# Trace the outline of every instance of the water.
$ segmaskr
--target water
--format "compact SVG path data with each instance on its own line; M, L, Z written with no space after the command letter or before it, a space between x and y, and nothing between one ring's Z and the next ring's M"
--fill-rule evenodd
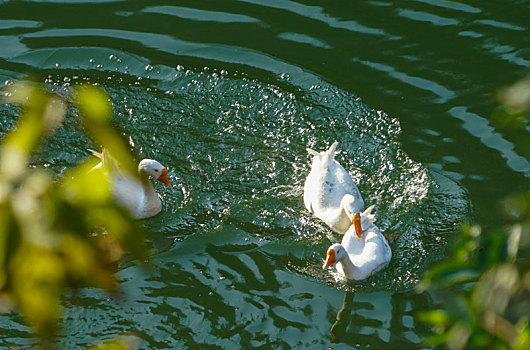
M140 336L143 349L206 348L424 348L420 340L427 330L414 319L414 313L437 303L429 294L418 295L412 290L428 265L443 258L447 244L463 220L478 221L492 227L499 223L498 203L507 193L529 188L528 150L520 147L523 134L495 129L487 119L495 105L494 90L523 76L529 67L528 3L422 1L397 4L381 1L338 3L250 0L196 3L183 0L173 7L163 3L132 1L0 2L0 82L30 74L62 94L81 81L101 84L113 99L117 125L131 141L139 158L154 158L170 168L171 189L157 187L165 200L162 214L145 221L154 264L147 270L125 260L120 268L121 293L116 297L88 288L64 297L65 327L58 342L65 348L77 348L116 334L130 333ZM401 238L392 247L394 255L389 267L368 280L356 284L345 283L320 267L328 244L340 239L305 210L302 198L303 184L311 162L306 147L320 150L339 140L338 159L357 181L367 204L376 204L377 223L385 233L402 232ZM45 146L34 162L47 166L59 174L88 156L86 149L95 147L83 136L72 111L56 138ZM18 314L0 316L0 346L30 347L32 341ZM0 106L0 134L4 134L14 123L15 110L8 106Z

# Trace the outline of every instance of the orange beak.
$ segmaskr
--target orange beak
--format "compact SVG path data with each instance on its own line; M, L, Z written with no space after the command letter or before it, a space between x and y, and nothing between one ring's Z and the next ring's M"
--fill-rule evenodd
M355 213L353 219L352 223L354 226L356 235L360 238L362 237L363 231L361 225L361 217L359 213Z
M171 187L171 185L167 176L168 171L167 168L164 168L162 171L161 175L158 178L158 180L164 183L167 187Z
M335 259L335 251L332 249L328 249L325 262L324 261L323 268L324 270L330 268L328 267L332 267L336 260Z

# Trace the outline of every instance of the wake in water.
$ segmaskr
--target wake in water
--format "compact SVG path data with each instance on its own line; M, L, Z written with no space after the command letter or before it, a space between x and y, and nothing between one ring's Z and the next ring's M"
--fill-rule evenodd
M260 245L277 259L285 251L276 247L288 244L292 257L288 267L304 274L322 279L329 278L319 268L321 257L329 245L338 240L325 225L313 219L302 203L303 183L309 172L310 159L304 148L322 149L336 139L341 141L336 157L358 185L367 205L375 205L378 225L385 235L401 234L401 239L393 245L394 255L389 268L369 283L392 288L407 288L415 284L427 264L437 258L444 245L446 232L453 232L455 223L461 222L468 210L463 190L450 180L411 160L402 150L399 141L400 128L398 121L381 112L370 109L354 96L320 81L320 85L302 86L264 84L247 78L209 70L195 72L179 68L170 79L136 79L127 75L113 74L112 78L69 76L53 73L46 80L60 89L68 89L70 84L88 80L103 83L113 99L117 124L134 143L139 158L156 158L175 169L177 193L165 194L165 209L149 226L161 235L155 240L162 249L171 249L174 243L193 235L199 235L231 227L246 233L248 240L257 238ZM69 118L55 140L44 147L42 161L59 172L79 161L80 150L90 146L76 128L75 118ZM148 73L171 70L166 67L151 67Z

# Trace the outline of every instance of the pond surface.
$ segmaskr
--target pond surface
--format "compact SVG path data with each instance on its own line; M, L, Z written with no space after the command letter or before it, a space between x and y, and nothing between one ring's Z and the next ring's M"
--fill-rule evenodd
M60 93L67 93L74 85L85 82L101 84L112 98L117 125L133 143L138 158L155 158L170 169L171 188L156 187L164 198L164 210L156 217L145 220L154 264L147 270L125 260L120 268L121 294L115 298L90 287L64 297L64 329L58 343L66 349L80 348L116 334L135 334L142 339L141 349L220 348L417 349L427 329L415 320L414 314L437 303L431 294L418 295L413 291L427 266L444 258L447 245L463 221L477 222L494 228L500 220L499 202L509 193L530 188L530 152L522 146L529 133L498 130L488 120L496 105L494 92L527 74L530 61L527 1L453 2L443 0L330 2L277 0L205 1L71 1L0 1L0 83L8 82L30 75ZM358 184L367 205L376 204L377 225L386 233L402 232L401 238L392 245L393 257L389 267L360 284L346 283L321 267L327 246L341 238L307 212L303 204L303 186L311 161L305 147L321 150L339 140L337 160L347 169ZM60 174L89 156L86 149L96 147L80 132L74 111L52 141L45 145L35 162ZM0 347L31 348L31 335L17 314L0 316ZM0 135L5 135L17 119L13 107L0 107Z

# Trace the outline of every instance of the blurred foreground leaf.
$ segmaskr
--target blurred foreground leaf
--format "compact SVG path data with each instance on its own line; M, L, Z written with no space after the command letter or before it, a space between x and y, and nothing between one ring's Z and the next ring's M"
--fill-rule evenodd
M530 196L528 192L509 197L504 204L504 209L510 209L506 216L517 219L501 232L483 232L468 225L462 227L452 254L448 260L441 262L429 269L418 287L419 293L428 290L438 294L443 300L444 309L424 311L417 314L419 320L431 326L434 334L428 341L433 345L445 344L452 349L481 348L490 349L530 349L530 260L530 227L529 220ZM470 239L476 243L471 244Z
M116 263L123 257L124 251L129 251L137 260L144 261L148 255L143 244L144 236L136 221L129 216L128 212L114 204L109 187L109 183L101 171L90 171L95 164L89 160L66 172L60 181L54 181L52 174L43 169L28 167L28 160L40 145L43 136L52 134L60 125L66 114L67 106L65 99L47 91L35 84L17 83L3 90L8 102L18 104L21 109L20 119L16 127L0 143L0 310L16 307L41 338L52 338L58 330L61 313L60 297L65 289L86 286L98 287L112 292L116 290ZM106 147L120 157L127 166L134 164L125 140L111 127L112 109L107 96L101 89L87 86L77 88L75 92L75 104L83 118L83 124L94 141ZM117 341L94 349L112 349L111 344L123 344Z
M138 173L136 164L133 160L134 158L122 136L117 133L111 126L112 112L112 108L108 96L100 89L94 86L84 85L76 89L75 94L75 100L79 108L80 114L85 128L93 140L108 150L115 159L120 159L120 166L134 176Z
M417 314L418 319L432 327L433 335L426 340L432 345L445 345L451 349L507 349L526 350L530 348L530 190L512 195L503 200L502 207L505 217L505 225L496 230L484 233L480 226L463 225L448 259L437 264L428 270L418 287L419 293L429 290L439 295L442 300L443 310L428 310ZM524 128L528 122L528 113L530 109L530 76L499 93L499 98L502 104L493 116L504 124L516 128Z
M99 344L89 347L88 350L132 350L137 349L140 345L140 339L136 337L132 336L120 336L118 338L102 342Z

